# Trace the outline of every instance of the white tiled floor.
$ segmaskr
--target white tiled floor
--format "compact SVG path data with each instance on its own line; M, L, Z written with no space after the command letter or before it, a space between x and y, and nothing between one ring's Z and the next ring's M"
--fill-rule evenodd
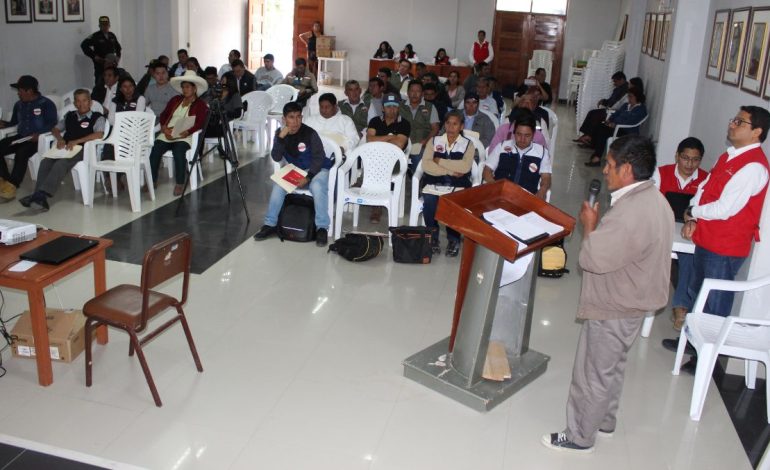
M180 329L169 330L145 350L165 406L155 408L136 360L127 356L127 339L118 332L112 333L109 345L95 349L94 386L85 388L82 354L73 364L54 364L54 385L44 388L37 386L34 362L2 355L9 373L0 380L0 432L152 469L365 469L376 470L443 469L741 469L750 466L715 387L710 390L701 422L694 423L687 418L692 376L671 377L673 355L660 347L660 339L673 336L666 313L657 318L650 339L640 339L631 350L617 432L613 438L599 440L594 455L570 456L548 450L539 443L541 434L563 429L566 397L579 325L574 319L580 276L575 264L580 233L567 240L571 273L557 280L539 278L530 346L551 356L547 373L492 411L482 415L402 377L401 360L449 334L458 260L439 256L430 266L393 264L389 252L370 262L355 265L312 245L247 241L200 276L194 276L187 312L206 372L197 374ZM68 180L51 212L36 216L25 214L16 202L0 206L0 217L30 220L58 229L101 235L133 219L126 194L117 201L97 197L96 208L82 207ZM562 126L555 159L553 204L575 215L588 182L600 172L583 166L586 155L569 143L574 131L574 114L562 106L558 108ZM46 292L49 305L78 307L90 295L91 272L82 272ZM138 281L139 267L109 261L108 285ZM25 309L26 297L5 289L4 318ZM163 185L155 204L143 200L143 213L170 201L170 184Z

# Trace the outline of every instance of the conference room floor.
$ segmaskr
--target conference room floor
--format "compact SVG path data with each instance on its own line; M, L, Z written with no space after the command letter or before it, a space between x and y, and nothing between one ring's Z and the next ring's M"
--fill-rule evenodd
M630 351L616 434L611 438L598 438L594 454L577 456L546 449L539 441L543 434L564 429L565 405L580 324L574 320L581 276L576 266L580 232L567 240L569 274L560 279L538 279L530 346L551 357L546 373L487 414L477 412L403 377L401 360L449 335L459 258L435 257L431 265L395 265L388 250L372 261L354 264L311 244L292 244L273 239L258 243L248 239L200 275L193 275L186 311L205 371L197 373L180 328L169 330L145 348L164 406L155 408L137 360L127 356L127 336L113 330L108 346L95 346L93 387L85 388L83 354L70 364L54 363L54 385L38 387L34 361L12 358L8 349L2 355L7 374L0 381L0 433L117 462L150 469L360 469L383 470L434 469L742 469L751 467L715 385L710 386L701 422L690 421L688 413L693 376L672 376L673 354L661 348L660 339L673 336L668 311L657 316L650 339L639 338ZM84 207L68 178L49 213L33 215L14 202L0 206L0 218L32 221L59 230L102 235L171 201L171 182L164 178L155 203L144 200L141 214L130 213L127 193L116 201L98 194L93 208ZM588 155L570 142L574 135L574 111L559 104L560 131L554 162L552 203L575 216L589 180L600 175L600 170L582 165ZM84 270L45 292L50 307L80 307L91 292L91 270ZM139 281L140 266L110 260L107 267L108 286ZM19 292L4 290L3 319L25 310L26 298ZM256 233L262 220L252 220L248 230ZM208 164L213 175L222 174L218 163ZM254 165L268 166L268 161L251 156ZM258 212L263 214L267 195L265 190ZM270 184L263 178L245 185ZM369 227L364 211L361 225ZM178 282L165 287L172 293ZM20 193L30 188L28 180Z

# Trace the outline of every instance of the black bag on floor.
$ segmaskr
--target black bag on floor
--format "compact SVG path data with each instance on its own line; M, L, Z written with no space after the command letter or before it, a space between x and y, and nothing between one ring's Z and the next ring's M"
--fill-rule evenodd
M543 277L559 278L570 271L566 267L567 254L563 247L563 239L543 248L541 252L540 257L537 275Z
M328 251L335 252L347 260L355 262L362 262L373 258L379 255L383 248L384 244L384 237L376 235L357 233L348 233L342 238L330 245Z
M431 243L432 237L430 228L419 226L400 226L389 229L391 235L393 256L394 262L407 263L416 263L427 264L431 262L432 256Z
M299 242L309 242L314 240L316 232L314 202L312 197L304 194L288 194L285 198L284 202L278 217L277 230L278 237L283 241L287 240Z

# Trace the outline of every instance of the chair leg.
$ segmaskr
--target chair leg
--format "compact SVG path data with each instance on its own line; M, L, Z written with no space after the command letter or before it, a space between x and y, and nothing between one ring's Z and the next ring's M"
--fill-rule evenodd
M359 214L360 204L354 204L353 207L353 226L357 228L358 226L359 218Z
M202 365L196 348L194 343L193 338L181 306L176 308L186 337L198 371L203 372Z
M117 173L115 172L109 172L109 175L110 179L113 198L118 198L117 177Z
M154 201L155 199L155 194L150 165L148 160L144 162L143 161L142 165L144 173L145 184L147 185L148 191L150 195L150 199Z
M755 389L758 361L750 360L744 360L745 374L745 384L748 389Z
M133 169L126 172L126 177L132 212L141 212L141 190L139 184L139 177L138 173L139 169ZM114 191L115 186L113 186Z
M641 333L641 337L648 338L651 332L651 331L655 316L655 312L648 312L644 319L642 328Z
M157 407L161 407L162 405L160 398L153 379L142 350L141 345L134 331L128 331L131 343L133 344L133 349L135 349L138 358L155 403Z
M696 367L695 378L693 386L693 392L690 409L690 418L694 421L699 421L701 416L716 359L716 355L712 344L706 344L700 349L698 357L698 362Z
M89 206L93 206L96 182L96 170L92 168L89 168L88 184L89 188L88 195L89 200L86 204Z
M677 351L675 358L674 367L672 371L672 375L679 375L686 346L687 340L685 334L680 334ZM684 333L687 322L685 319L685 325L682 329Z
M92 384L92 344L93 320L87 317L85 325L85 363L86 385L89 388Z
M341 231L343 212L346 204L342 201L338 201L336 209L336 214L334 220L334 230L333 234L334 240L339 239L341 235Z

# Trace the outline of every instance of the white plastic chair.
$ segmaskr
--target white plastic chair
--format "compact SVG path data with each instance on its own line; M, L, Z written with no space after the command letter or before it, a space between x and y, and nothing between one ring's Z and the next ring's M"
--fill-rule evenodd
M361 205L386 207L388 214L388 227L395 227L398 222L398 207L407 165L405 153L395 145L384 142L371 142L357 147L348 154L346 160L339 168L337 179L337 198L334 239L338 239L342 232L342 217L346 204L354 204L356 209ZM360 158L363 169L363 181L360 188L351 188L348 174ZM353 219L353 225L358 227L358 210L354 210ZM399 172L394 176L393 172L397 162L399 166Z
M622 125L624 124L619 124L614 127L614 131L612 136L607 139L605 154L606 155L608 151L610 146L618 137L618 133L620 129L628 129L632 128L639 127L649 118L649 114L635 124L630 124Z
M289 102L296 101L298 96L298 90L290 85L284 84L279 84L271 87L265 92L273 98L274 102L273 105L268 114L268 135L273 136L273 128L272 123L275 122L277 126L280 122L283 115L283 107Z
M57 110L57 115L59 119L63 116L64 102L61 96L55 95L45 95L45 97L52 101L54 104Z
M770 275L749 281L732 281L712 279L705 279L697 297L692 313L687 314L680 338L672 375L679 375L686 344L689 340L697 352L698 359L690 408L690 419L699 422L716 360L720 354L745 359L745 383L747 388L755 389L757 361L762 362L766 368L770 365L770 317L767 311L761 313L758 318L749 318L729 316L723 317L703 312L708 295L713 290L737 292L744 292L770 286ZM767 419L770 424L770 387L766 387Z
M255 142L258 142L258 151L261 155L271 146L271 137L268 125L268 114L273 108L275 104L274 98L268 93L264 91L253 91L242 96L243 103L246 103L246 111L241 118L230 121L233 129L241 130L241 139L242 145L246 146L249 136L253 133Z
M549 117L548 132L549 136L548 145L548 149L552 159L555 152L557 141L557 137L559 120L557 114L551 109L547 107L541 107L547 112Z
M203 175L201 162L197 161L197 169L191 169L190 174L190 179L189 184L190 190L196 190L199 185L199 180L203 180ZM198 145L198 139L200 138L202 131L198 130L191 135L191 146L186 152L186 158L188 165L192 163L194 157L194 153ZM169 150L163 154L163 161L167 168L169 178L174 177L173 153Z
M344 159L342 151L338 144L331 138L322 134L319 134L324 147L324 153L327 159L331 159L331 156L334 155L334 161L328 175L329 179L328 184L328 212L330 223L330 227L334 227L333 223L334 219L334 207L335 202L334 197L336 185L338 170ZM295 189L296 193L312 196L311 192L307 189ZM273 161L274 172L278 172L281 167L281 163Z
M420 222L420 216L423 212L424 204L423 198L419 194L419 188L420 180L424 173L422 167L421 163L413 174L411 185L411 195L409 221L409 226L417 226ZM471 175L472 186L477 186L481 184L482 178L481 166L474 160L472 164ZM424 224L424 219L422 223Z
M87 163L88 175L88 182L85 186L81 183L84 194L88 194L87 205L92 206L93 202L97 171L110 172L113 192L113 197L117 197L117 173L125 173L128 185L128 189L132 211L138 213L141 209L141 173L144 169L151 200L155 198L149 159L149 152L153 145L155 117L143 112L130 111L116 113L114 130L106 140L91 141L85 144L84 159ZM98 160L95 146L100 144L113 144L115 160Z
M494 125L495 129L497 129L500 125L501 120L500 117L490 111L484 110L479 109L479 111L483 113L490 118L490 119Z

